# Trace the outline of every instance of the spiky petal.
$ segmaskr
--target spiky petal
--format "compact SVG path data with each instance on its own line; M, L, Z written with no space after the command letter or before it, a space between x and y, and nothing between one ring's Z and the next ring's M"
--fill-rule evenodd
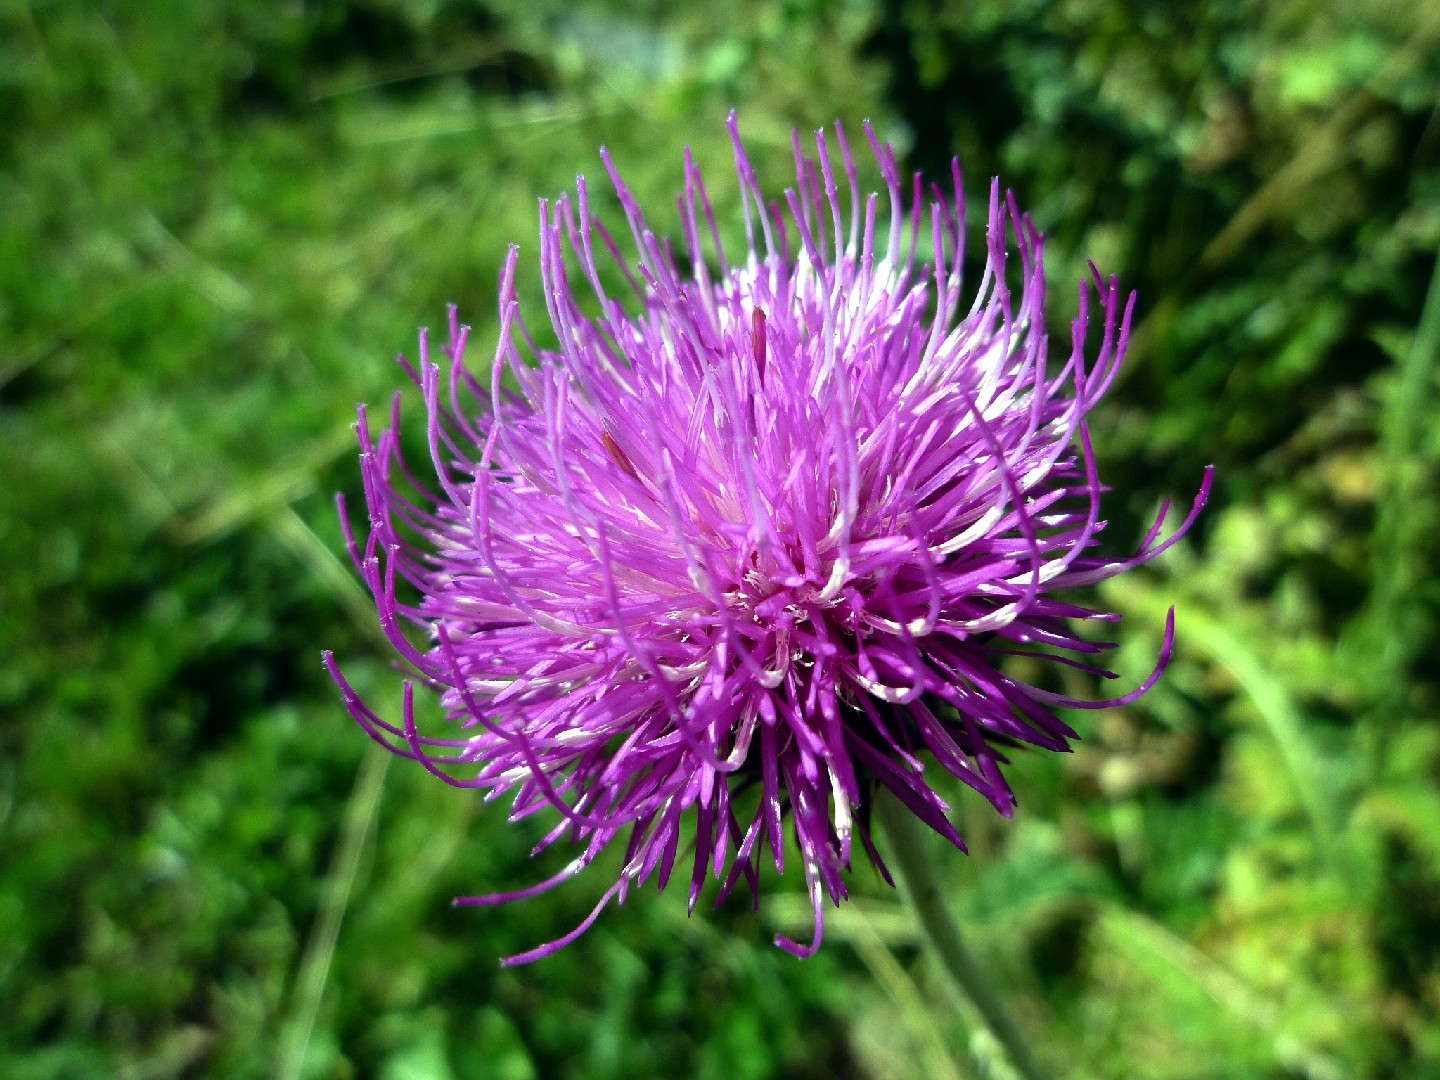
M861 197L855 160L842 129L817 133L813 160L795 137L796 185L768 204L731 121L747 242L737 261L727 257L700 172L684 157L684 271L601 151L639 257L634 265L590 210L587 185L540 208L539 260L554 347L537 346L518 309L514 247L501 274L499 343L486 387L464 364L469 335L453 312L441 362L422 331L418 369L401 359L424 396L433 480L413 473L400 453L399 399L377 439L362 407L358 429L371 531L351 548L396 650L434 688L461 732L444 739L417 732L410 685L398 727L369 710L326 654L352 714L376 740L455 786L512 796L512 819L551 809L559 817L541 847L568 836L580 853L560 874L526 891L458 900L482 905L531 895L575 875L617 839L626 844L622 875L576 932L506 962L524 962L554 952L587 928L605 904L654 876L663 889L684 849L692 908L711 874L723 899L767 857L782 871L788 820L816 914L813 943L777 942L800 956L819 947L824 899L842 901L855 838L884 873L868 828L870 800L884 787L955 846L964 847L925 768L929 760L1011 815L1001 747L1022 743L1062 752L1077 735L1053 711L1129 703L1152 686L1171 655L1172 620L1150 679L1115 701L1072 701L1008 675L1002 657L1019 654L1114 678L1093 662L1108 646L1077 635L1078 622L1116 619L1061 597L1154 558L1188 528L1209 494L1209 475L1181 525L1162 539L1164 510L1134 556L1097 557L1101 492L1085 418L1116 378L1135 302L1091 267L1063 363L1047 355L1043 238L996 181L990 188L984 273L966 308L960 288L966 213L957 165L950 198L914 177L907 201L894 154L865 127L886 191ZM607 263L630 283L625 300L606 291ZM402 620L425 629L423 651L401 634ZM399 600L397 578L419 599Z

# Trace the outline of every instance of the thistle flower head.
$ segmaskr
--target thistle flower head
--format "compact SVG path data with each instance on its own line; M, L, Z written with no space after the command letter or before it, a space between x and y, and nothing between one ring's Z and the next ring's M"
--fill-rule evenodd
M1209 474L1188 517L1163 539L1164 509L1135 555L1116 559L1096 555L1101 492L1085 418L1117 375L1134 303L1091 267L1064 357L1049 356L1041 235L995 182L989 192L984 271L973 291L962 290L966 212L957 165L951 194L902 181L894 153L864 129L886 190L861 196L854 153L841 127L817 134L810 157L795 136L795 185L768 203L730 118L745 226L743 251L724 245L700 172L684 156L683 258L652 231L607 154L601 153L628 226L631 255L593 214L588 186L540 207L539 264L554 347L537 345L518 309L514 247L501 273L499 342L488 377L466 366L468 334L453 311L441 360L422 331L418 367L402 362L424 396L432 478L415 472L400 453L398 394L389 426L375 438L362 407L358 428L370 533L350 546L395 649L435 689L458 729L445 738L418 733L407 682L403 721L392 725L365 706L326 654L353 716L377 740L453 785L512 798L512 819L550 810L557 819L541 847L569 837L580 853L560 874L525 891L459 900L487 904L532 894L573 876L616 840L625 846L622 873L580 928L511 962L552 953L586 929L607 902L654 877L663 889L683 854L692 910L709 875L722 901L743 877L755 893L762 859L783 870L790 833L814 909L814 942L776 941L801 956L820 945L824 899L840 903L856 845L885 873L869 829L869 807L881 788L963 850L933 776L952 774L1009 817L1016 803L1001 768L1017 743L1063 752L1077 735L1053 710L1128 703L1151 687L1171 654L1172 619L1151 678L1115 701L1073 701L1008 674L1005 657L1020 655L1114 678L1093 661L1109 646L1076 634L1081 621L1115 619L1065 596L1155 557L1189 526L1208 494ZM611 295L606 260L629 282L626 295ZM402 620L424 629L423 649L400 633Z

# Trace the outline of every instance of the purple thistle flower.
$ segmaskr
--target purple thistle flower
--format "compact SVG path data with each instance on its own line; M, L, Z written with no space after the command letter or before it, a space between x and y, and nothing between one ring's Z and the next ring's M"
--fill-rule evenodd
M328 653L325 660L355 718L374 739L454 786L513 796L512 820L552 807L559 819L537 850L568 836L581 853L555 877L520 892L457 899L458 904L493 904L535 894L575 875L619 837L626 845L621 875L576 931L505 962L522 963L554 952L585 931L609 901L655 876L662 890L685 850L692 911L707 875L719 879L718 905L743 877L758 900L758 867L766 857L782 872L788 817L814 909L813 943L776 942L801 957L820 946L824 897L839 905L856 839L888 882L868 821L879 787L964 851L921 755L979 792L1008 818L1016 802L1002 772L1003 749L1021 743L1065 752L1076 735L1052 710L1120 706L1146 693L1169 661L1173 611L1155 669L1140 687L1114 701L1077 701L1017 680L998 665L1016 654L1115 678L1091 661L1110 646L1077 636L1075 622L1118 619L1060 597L1154 558L1188 528L1208 496L1210 473L1180 527L1162 540L1165 508L1133 557L1095 556L1101 492L1085 418L1113 381L1124 354L1134 301L1112 280L1081 281L1069 358L1052 373L1044 330L1043 238L995 181L990 190L985 271L968 309L961 306L964 206L957 163L952 200L914 177L907 208L895 155L866 128L887 192L860 197L855 161L840 126L817 135L814 161L794 138L797 184L768 204L730 117L746 227L745 251L727 258L700 172L685 153L684 261L652 230L604 150L603 158L640 257L633 267L591 211L587 186L540 207L540 267L556 348L537 346L518 311L512 246L500 280L500 337L487 387L464 364L468 333L451 307L443 372L422 330L419 367L400 361L425 396L433 484L415 475L400 453L398 393L388 428L375 440L362 407L358 427L370 533L350 550L377 602L382 629L464 729L455 739L419 735L408 681L401 725L385 722L360 700ZM599 266L608 255L635 293L629 307L606 290ZM1099 345L1086 360L1092 284L1102 314ZM429 647L417 650L400 632L401 617L424 628ZM1008 237L1018 250L1018 292L1011 289ZM414 605L397 598L397 576L419 593ZM934 254L920 258L922 228Z

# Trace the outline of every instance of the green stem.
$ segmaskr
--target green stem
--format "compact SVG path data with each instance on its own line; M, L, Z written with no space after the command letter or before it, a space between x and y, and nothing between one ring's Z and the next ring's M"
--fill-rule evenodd
M926 829L920 821L897 800L885 795L877 799L873 807L890 843L887 852L933 952L964 997L970 1001L993 1037L1003 1046L1015 1071L1025 1080L1045 1080L1015 1022L995 992L992 983L965 944L956 921L952 919L926 847Z
M292 993L291 1011L280 1031L275 1080L297 1080L303 1074L306 1055L319 1011L342 922L352 891L368 835L374 823L382 786L392 755L372 745L362 760L345 812L340 835L316 921L309 938Z

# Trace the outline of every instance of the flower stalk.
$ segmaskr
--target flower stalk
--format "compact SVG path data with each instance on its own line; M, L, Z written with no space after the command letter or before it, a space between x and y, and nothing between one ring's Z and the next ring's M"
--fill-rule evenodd
M1025 1080L1047 1080L1047 1074L1040 1069L1014 1020L994 988L993 983L966 944L959 926L951 915L932 859L926 851L925 826L896 798L882 797L875 800L874 811L885 832L887 861L898 871L900 886L914 910L932 954L962 995L971 1003L988 1030L1003 1047L1015 1072Z

